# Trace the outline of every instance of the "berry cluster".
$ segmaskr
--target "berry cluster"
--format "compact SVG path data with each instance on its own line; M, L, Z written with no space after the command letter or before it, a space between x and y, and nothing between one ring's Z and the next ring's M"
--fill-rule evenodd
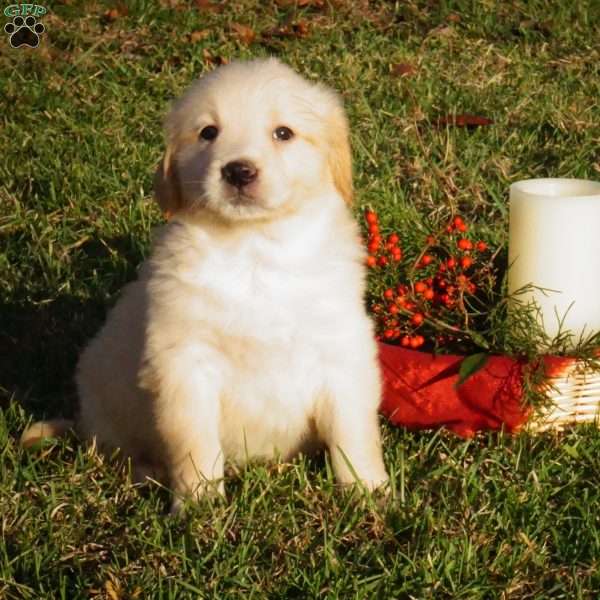
M469 233L469 228L462 217L454 216L450 222L434 234L427 235L421 252L405 257L402 250L398 233L392 232L385 236L380 232L379 218L375 211L367 209L364 216L368 233L367 242L368 255L365 264L378 274L375 294L370 298L370 308L376 321L378 339L416 349L426 344L434 349L471 337L473 321L479 313L474 307L481 290L489 286L494 277L487 245L483 240L473 240Z

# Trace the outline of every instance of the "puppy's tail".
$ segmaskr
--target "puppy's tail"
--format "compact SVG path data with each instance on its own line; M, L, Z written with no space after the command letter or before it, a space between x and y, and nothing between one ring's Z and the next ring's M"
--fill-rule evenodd
M20 440L21 446L25 448L29 447L44 439L56 437L64 437L74 426L74 421L65 419L55 419L47 421L38 421L29 426L22 434Z

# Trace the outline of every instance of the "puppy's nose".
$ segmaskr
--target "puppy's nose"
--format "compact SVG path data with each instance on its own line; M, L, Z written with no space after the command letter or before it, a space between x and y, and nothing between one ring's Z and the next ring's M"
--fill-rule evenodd
M221 170L222 177L230 184L236 187L240 188L253 182L257 178L258 170L252 162L245 160L238 160L227 163Z

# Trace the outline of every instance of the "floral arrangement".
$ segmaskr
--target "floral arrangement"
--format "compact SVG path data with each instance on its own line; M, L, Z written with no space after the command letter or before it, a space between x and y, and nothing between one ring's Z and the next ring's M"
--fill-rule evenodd
M395 230L385 235L381 231L377 212L368 208L364 213L368 255L366 265L377 274L377 284L369 299L369 308L375 320L378 340L414 349L423 348L437 351L443 348L470 350L474 347L487 348L488 344L476 328L486 320L486 307L497 302L498 273L493 260L497 253L492 253L486 242L471 235L469 225L460 215L455 216L441 228L426 235L424 245L419 252L408 257L403 250L399 234Z
M384 389L381 411L392 423L411 428L447 427L459 435L470 436L481 430L505 429L514 432L526 425L536 430L559 428L574 422L594 422L600 405L597 340L588 342L588 362L581 362L586 349L579 349L579 359L556 356L559 345L549 345L549 352L541 355L537 345L545 340L534 315L526 307L509 314L497 260L498 251L492 251L486 242L473 236L468 223L459 215L452 216L449 221L422 233L424 245L415 253L413 240L403 249L399 232L382 231L377 213L368 208L364 213L367 254L366 263L373 275L368 302L376 327ZM580 365L589 366L591 356L596 370L581 370Z

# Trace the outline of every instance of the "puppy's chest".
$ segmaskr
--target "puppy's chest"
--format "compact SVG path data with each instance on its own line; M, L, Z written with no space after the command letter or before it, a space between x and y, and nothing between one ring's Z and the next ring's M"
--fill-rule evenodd
M201 297L205 298L207 311L204 316L215 326L236 335L268 339L284 339L294 335L298 329L310 328L320 326L332 302L333 292L328 283L326 274L312 267L308 261L288 263L259 256L233 256L226 260L221 256L206 261L199 269L197 274L198 290Z

